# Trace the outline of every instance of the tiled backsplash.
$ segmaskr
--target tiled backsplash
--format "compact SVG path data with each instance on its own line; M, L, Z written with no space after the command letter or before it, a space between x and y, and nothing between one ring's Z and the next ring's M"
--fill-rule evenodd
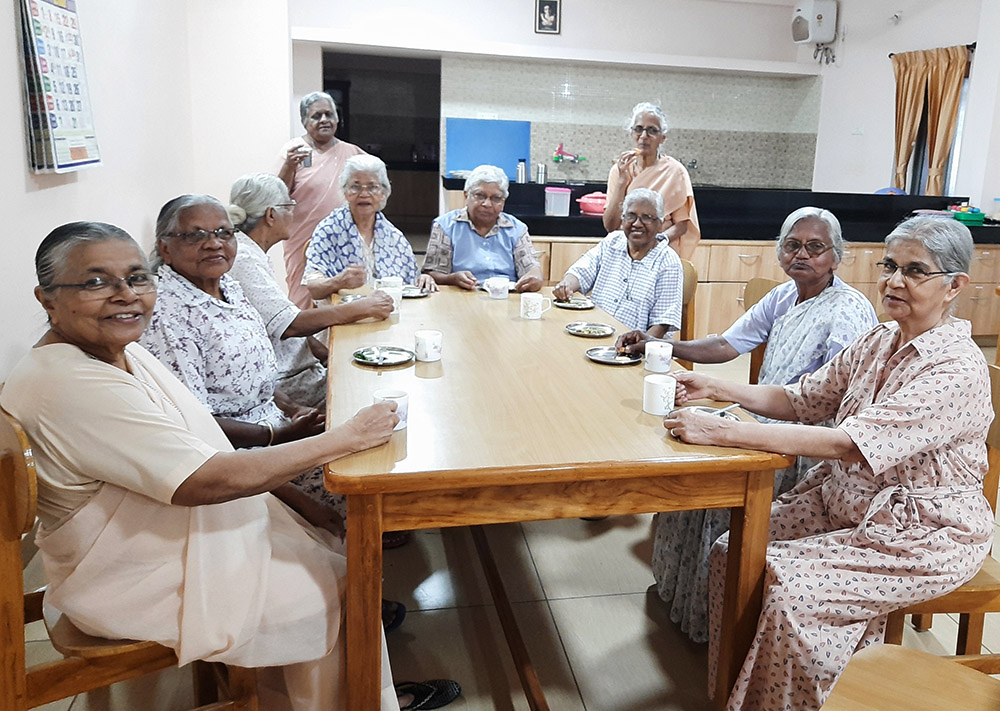
M670 129L662 150L687 164L694 184L749 187L811 188L819 105L819 78L785 78L533 60L442 58L442 154L446 149L444 117L483 118L532 121L530 164L547 163L549 179L604 180L614 159L633 144L626 130L630 108L641 100L660 104L667 115ZM569 152L587 157L583 163L555 163L550 159L560 141Z

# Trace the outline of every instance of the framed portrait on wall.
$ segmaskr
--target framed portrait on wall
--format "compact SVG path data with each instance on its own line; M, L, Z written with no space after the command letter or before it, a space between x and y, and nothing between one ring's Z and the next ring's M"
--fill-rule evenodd
M535 33L548 34L560 34L561 28L561 0L536 0L535 5Z

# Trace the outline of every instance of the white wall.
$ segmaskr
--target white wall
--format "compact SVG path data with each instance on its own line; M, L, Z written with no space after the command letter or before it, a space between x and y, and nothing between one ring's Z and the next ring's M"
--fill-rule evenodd
M214 0L210 3L193 0L186 6L171 0L117 0L112 3L80 3L80 19L94 115L104 165L67 175L34 175L27 169L19 60L19 21L14 1L0 5L0 56L4 65L0 73L0 119L0 193L3 197L6 242L0 262L0 334L0 381L44 330L44 315L31 296L34 280L33 256L39 242L54 227L72 220L96 220L119 224L148 248L156 213L165 200L184 192L206 191L226 198L231 180L248 171L273 169L278 146L288 137L288 106L291 78L286 6L266 0Z
M465 0L384 0L378 4L377 20L370 7L362 3L338 3L335 8L328 0L288 0L293 39L356 47L358 51L391 48L439 53L450 52L517 57L584 60L653 65L796 72L797 49L790 39L791 0L747 0L740 2L721 0L575 0L563 3L561 35L534 34L534 0L512 0L508 2L469 2Z
M839 39L835 42L836 62L822 67L822 93L813 189L817 191L850 192L871 192L891 184L893 175L895 84L889 53L965 44L976 41L980 30L980 0L899 0L889 3L866 0L839 0ZM984 139L989 140L990 127L976 124L963 141L963 152L978 144L974 150L982 150ZM967 180L958 186L959 194L968 194L982 187ZM889 17L901 10L899 23L893 23ZM804 50L811 60L812 49Z

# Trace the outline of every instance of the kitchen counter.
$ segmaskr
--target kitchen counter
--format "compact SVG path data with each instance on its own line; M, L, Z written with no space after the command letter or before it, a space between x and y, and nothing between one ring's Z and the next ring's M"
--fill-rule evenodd
M746 240L763 240L775 238L785 217L796 208L813 205L829 209L841 222L845 239L854 242L881 242L894 226L916 209L945 209L948 205L968 201L965 197L857 194L853 193L826 193L798 190L729 188L693 186L703 239ZM603 237L606 233L600 216L582 216L576 199L591 192L605 192L606 183L549 183L553 187L567 187L571 189L570 216L565 218L544 216L544 185L511 183L505 210L525 222L533 235ZM970 227L975 243L1000 245L1000 226ZM445 190L463 190L464 179L443 178Z

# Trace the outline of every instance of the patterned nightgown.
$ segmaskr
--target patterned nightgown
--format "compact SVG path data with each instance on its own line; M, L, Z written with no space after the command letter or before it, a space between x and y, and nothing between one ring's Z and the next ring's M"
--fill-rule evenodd
M887 323L864 335L818 371L785 388L800 422L815 423L834 417L836 426L849 435L865 458L858 464L824 461L813 468L801 483L774 503L771 515L771 541L767 550L763 607L754 640L726 708L767 711L819 709L855 650L883 639L886 613L954 590L976 573L988 552L994 528L993 513L981 490L987 466L985 437L993 416L987 367L981 351L971 339L969 322L953 321L928 331L897 349L898 324ZM717 541L711 553L711 660L718 645L728 533Z

